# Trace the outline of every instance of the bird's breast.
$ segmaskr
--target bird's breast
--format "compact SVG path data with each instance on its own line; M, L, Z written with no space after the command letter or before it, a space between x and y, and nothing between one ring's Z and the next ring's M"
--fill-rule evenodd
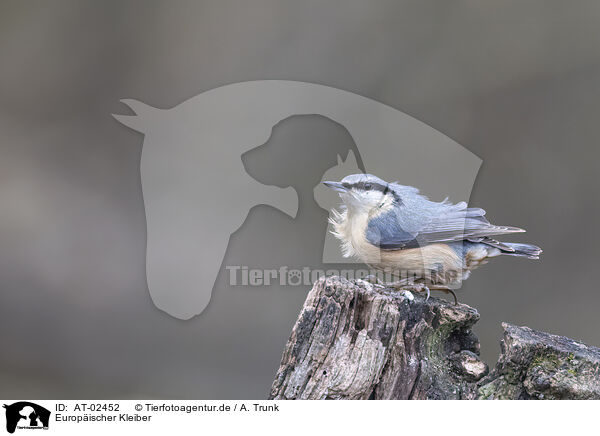
M370 259L379 251L377 247L372 246L366 239L366 230L368 222L368 214L349 214L346 210L340 214L337 214L331 222L333 226L333 234L341 241L342 247L342 251L345 257L355 256L366 263L366 259Z

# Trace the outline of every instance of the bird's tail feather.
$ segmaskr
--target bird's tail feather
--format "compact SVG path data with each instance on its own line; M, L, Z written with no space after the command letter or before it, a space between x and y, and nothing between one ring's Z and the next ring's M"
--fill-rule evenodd
M537 246L529 244L503 242L502 244L509 247L515 251L501 250L502 254L514 256L525 257L532 259L539 259L539 256L542 252L541 248Z

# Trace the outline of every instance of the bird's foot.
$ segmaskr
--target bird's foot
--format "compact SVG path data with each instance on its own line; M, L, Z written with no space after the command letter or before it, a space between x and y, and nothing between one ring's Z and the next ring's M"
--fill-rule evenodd
M378 279L376 275L373 275L371 274L364 277L363 280L374 285L383 285L383 283Z
M422 292L426 293L426 302L430 297L430 289L423 283L408 283L404 281L394 282L387 285L398 290L403 290L417 292L421 293Z
M437 290L443 292L447 294L451 294L453 296L454 300L454 305L458 305L458 302L457 297L454 291L448 287L445 286L435 285L430 287L433 290Z
M405 290L417 292L426 292L426 301L428 301L430 297L431 290L441 291L447 294L452 294L454 301L454 305L458 305L457 297L454 291L448 287L440 285L434 285L428 286L424 283L408 283L404 281L389 283L388 286L394 288L398 290Z

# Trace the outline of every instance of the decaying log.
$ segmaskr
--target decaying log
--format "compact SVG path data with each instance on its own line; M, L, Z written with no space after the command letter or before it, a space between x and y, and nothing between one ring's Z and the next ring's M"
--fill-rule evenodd
M282 362L271 391L271 397L277 399L392 399L463 398L474 395L474 383L487 373L487 366L478 358L479 342L470 329L479 318L477 311L465 305L457 305L433 298L426 302L424 297L406 292L388 289L360 280L353 282L337 277L331 277L318 280L309 294L283 354Z
M503 322L504 336L501 342L502 351L496 367L488 377L479 383L477 397L481 399L600 399L600 348L591 347L567 338L533 330L527 327L518 327Z
M600 350L560 337L506 324L501 357L495 369L489 375L487 365L479 359L479 341L470 328L480 319L476 310L464 304L455 305L447 301L423 296L406 291L390 289L361 280L350 281L334 276L318 280L308 296L283 353L282 361L271 390L270 399L447 399L508 398L600 398L599 380Z

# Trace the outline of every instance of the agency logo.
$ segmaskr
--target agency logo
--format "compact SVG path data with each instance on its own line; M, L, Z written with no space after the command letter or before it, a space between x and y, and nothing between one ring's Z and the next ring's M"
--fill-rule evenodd
M302 132L293 133L307 140L298 144L292 154L305 153L313 160L303 167L279 150L269 153L260 152L273 136L280 135L286 120L298 116L319 116L346 129L353 147L320 175L336 181L351 173L368 172L387 180L418 187L434 199L441 200L447 195L455 201L468 200L481 160L459 144L431 127L400 111L377 101L343 90L312 83L278 80L261 80L232 84L204 92L172 108L160 109L132 99L121 100L135 113L131 115L113 115L118 121L145 136L142 151L140 169L147 225L146 273L150 294L155 305L176 318L188 319L202 312L208 304L232 234L243 224L250 210L256 205L269 205L295 219L307 207L294 185L304 170L306 180L312 180L314 168L321 168L337 152L325 135L321 138ZM339 244L329 233L322 232L322 263L352 262L340 256ZM314 199L323 210L329 210L340 201L333 190L315 187ZM241 158L252 151L271 163L267 170L258 171Z
M22 401L8 405L4 405L6 417L6 430L10 433L14 433L16 429L34 430L37 429L48 429L51 412L45 408L37 404L30 402Z

